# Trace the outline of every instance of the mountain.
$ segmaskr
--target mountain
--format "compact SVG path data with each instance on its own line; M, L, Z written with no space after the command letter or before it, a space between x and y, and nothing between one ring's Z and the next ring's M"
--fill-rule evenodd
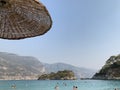
M14 54L2 52L0 52L0 79L7 80L18 79L16 80L23 79L37 79L37 76L42 74L44 72L44 68L41 62L37 59L33 57L27 56L21 56Z
M31 80L36 79L38 79L39 76L43 74L48 74L52 72L56 72L66 70L70 70L74 72L76 77L79 78L88 78L92 77L92 75L96 72L94 71L89 69L76 67L68 64L62 63L48 64L44 64L37 59L37 58L29 56L23 56L17 55L12 53L0 52L0 80L26 80L31 79L29 80L33 79Z
M62 63L57 63L53 64L44 64L46 72L48 73L61 71L66 70L72 70L77 78L90 78L95 74L96 70L94 70L83 68L76 67L68 64Z
M93 76L93 79L119 79L120 81L120 55L116 55L118 56L112 56L107 60L105 65L104 65L100 71Z

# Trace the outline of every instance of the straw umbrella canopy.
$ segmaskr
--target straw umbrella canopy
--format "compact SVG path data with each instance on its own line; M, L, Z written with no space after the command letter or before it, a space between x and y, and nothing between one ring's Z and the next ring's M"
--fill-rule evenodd
M52 25L52 21L49 13L45 6L40 2L37 0L0 0L0 38L8 39L12 39L12 40L16 39L20 39L32 37L42 35L46 33L51 27Z

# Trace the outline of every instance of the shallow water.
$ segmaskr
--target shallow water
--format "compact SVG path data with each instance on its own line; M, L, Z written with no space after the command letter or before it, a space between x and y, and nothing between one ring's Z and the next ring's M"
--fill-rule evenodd
M119 88L116 90L120 90L120 81L118 80L38 80L40 81L34 80L19 80L17 81L0 81L0 90L56 90L53 88L57 85L59 86L59 90L73 90L73 86L77 86L78 88L78 90L114 90L115 88ZM15 85L15 87L12 87L12 85Z

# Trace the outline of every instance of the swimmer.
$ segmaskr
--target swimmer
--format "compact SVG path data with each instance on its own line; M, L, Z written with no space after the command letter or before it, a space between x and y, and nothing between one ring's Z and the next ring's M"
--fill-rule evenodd
M68 86L66 85L68 84L64 83L63 82L64 86Z
M16 88L16 85L14 84L10 86L12 87L10 88Z

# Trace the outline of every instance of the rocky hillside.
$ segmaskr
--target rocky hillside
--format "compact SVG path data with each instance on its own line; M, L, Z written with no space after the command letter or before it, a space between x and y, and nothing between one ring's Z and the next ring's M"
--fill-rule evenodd
M78 79L81 78L90 78L95 74L96 70L94 70L83 68L76 67L68 64L62 63L56 63L54 64L44 64L46 72L48 73L61 71L65 70L69 70L73 71L75 75Z
M42 74L44 71L45 70L41 62L35 58L34 57L24 56L19 56L15 54L0 52L0 79L7 80L13 80L14 78L14 80L18 79L16 80L23 79L37 79L38 75Z
M93 79L120 79L120 55L116 55L118 56L112 56L107 60L105 65L104 65L100 71L93 76Z

